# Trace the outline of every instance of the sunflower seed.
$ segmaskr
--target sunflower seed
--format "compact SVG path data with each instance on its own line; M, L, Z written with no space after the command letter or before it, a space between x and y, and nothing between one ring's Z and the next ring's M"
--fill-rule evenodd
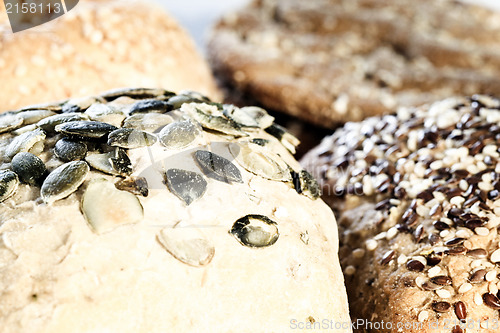
M242 177L240 172L234 164L228 160L220 156L208 151L199 150L194 153L195 160L198 164L206 176L223 182L230 183L234 182L243 183Z
M72 99L63 104L62 108L62 112L65 113L71 113L82 112L84 111L92 105L96 103L103 103L106 101L101 97L91 96L87 96L85 97Z
M154 132L168 124L173 123L174 119L170 115L164 114L153 113L149 113L141 114L139 113L126 117L123 122L122 127L127 128L134 128L139 130L143 130L147 131Z
M55 127L55 131L62 134L76 137L94 139L98 139L103 137L107 135L111 132L117 129L117 127L106 123L94 121L73 121L60 124Z
M5 114L0 115L0 133L3 133L11 131L22 126L23 124L23 118L20 116L16 114L9 113L5 113Z
M172 123L167 125L160 131L159 135L160 141L163 145L169 149L181 149L191 145L202 132L200 128L196 124L189 120L185 120Z
M54 149L54 154L55 152L56 157L65 162L84 159L86 155L88 150L87 146L84 142L74 141L66 138L62 138L56 142Z
M191 103L187 104L183 104L181 107L181 111L185 112L202 125L202 127L216 131L226 134L231 135L238 137L243 136L249 136L245 132L241 131L240 126L236 123L230 119L226 118L222 112L214 105L195 103Z
M264 178L279 181L291 181L291 176L288 167L284 161L277 155L264 148L252 143L246 142L242 142L240 143L232 143L229 145L229 149L232 155L240 165L248 171Z
M267 113L267 111L259 107L253 106L239 108L235 106L231 105L224 105L223 113L228 117L243 127L258 128L266 128L272 125L275 119Z
M262 215L247 215L237 220L233 225L230 232L241 244L250 247L266 247L274 244L279 238L277 223Z
M195 200L201 197L205 192L207 187L207 183L203 176L195 172L188 171L180 169L170 169L166 171L166 177L167 185L171 192L186 203L188 206Z
M101 178L91 181L83 195L81 208L85 218L93 230L99 234L110 231L121 225L134 224L139 223L143 218L143 208L137 197L133 194L126 191L122 191L117 189L112 182Z
M300 140L291 134L287 132L285 128L276 124L272 124L272 125L266 128L265 131L275 137L281 142L283 146L293 154L297 153L296 152L296 147L300 144Z
M17 115L21 117L23 120L23 125L28 125L35 124L44 119L48 117L56 115L56 113L52 111L48 110L29 110L27 111L23 111L18 113Z
M24 133L14 138L11 142L7 148L5 152L7 156L11 158L15 155L20 152L31 152L37 154L43 151L44 144L44 140L46 136L45 132L40 129L35 129L35 130Z
M108 123L113 125L119 127L125 118L125 114L119 109L111 106L107 104L97 103L90 106L85 112L89 117L92 121L98 121Z
M149 188L147 180L145 177L128 177L130 178L123 179L116 182L115 185L116 188L123 191L127 191L133 194L142 196L147 197L149 193Z
M67 113L63 114L59 114L45 118L39 121L36 125L48 133L55 133L55 127L60 124L68 122L77 121L86 121L90 119L86 114L80 113Z
M130 107L129 114L132 115L138 113L152 113L150 112L162 113L171 110L171 106L165 101L160 100L156 99L145 99L137 102Z
M149 88L119 88L117 89L111 90L100 95L107 101L111 101L120 97L126 96L134 99L138 99L155 98L163 95L165 96L176 95L169 91L163 89Z
M89 167L87 163L83 161L72 161L58 167L49 174L43 183L41 189L41 197L45 203L49 204L66 197L75 192L84 181L89 171Z
M45 165L41 159L35 155L27 152L22 152L15 155L11 163L13 171L17 174L20 180L21 181L30 185L40 185L47 173L47 169Z
M129 149L145 147L150 146L157 142L157 137L154 135L143 131L130 128L120 128L113 131L108 135L108 140L107 144L111 146L115 146Z
M158 239L161 245L173 256L180 261L190 266L199 267L209 264L214 256L215 252L215 248L202 234L192 227L183 227L179 228L165 228L161 230L158 236Z
M16 173L9 170L3 170L1 171L0 172L0 202L2 202L7 199L14 194L19 184L19 180L17 175Z

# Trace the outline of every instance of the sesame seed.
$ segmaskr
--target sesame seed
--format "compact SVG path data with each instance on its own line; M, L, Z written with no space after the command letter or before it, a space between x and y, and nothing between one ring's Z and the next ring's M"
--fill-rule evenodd
M479 306L483 304L483 300L480 294L479 293L475 293L474 296L474 303Z
M491 183L481 182L478 183L478 188L484 191L489 191L493 189L493 187Z
M494 281L496 278L496 271L489 271L485 276L485 280L489 282Z
M426 217L428 214L430 210L429 208L423 205L416 207L416 212L419 216L424 217Z
M490 282L488 286L488 289L491 294L497 294L498 292L498 288L496 284L497 283L491 282Z
M406 255L402 254L398 257L397 262L400 266L401 265L405 264L408 259L408 257Z
M441 272L441 268L439 266L435 266L430 269L429 268L428 275L429 277L433 277L438 276Z
M356 271L356 268L354 266L350 265L346 267L344 271L344 274L348 276L354 275Z
M354 249L352 253L353 257L357 259L363 258L363 257L365 254L365 250L360 248L356 248L358 249Z
M378 243L377 241L373 239L370 239L366 241L366 246L367 250L372 251L376 249L378 245Z
M483 261L478 259L479 260L474 260L470 263L470 267L474 269L475 268L476 268L480 267L483 263Z
M374 236L374 240L378 240L376 241L380 240L385 239L387 234L386 232L382 232Z
M418 315L418 320L419 322L423 322L429 318L429 312L426 310L421 311Z
M450 234L450 231L448 230L441 230L439 234L441 238L444 238Z
M446 200L446 196L443 193L435 191L431 194L433 194L434 198L440 202L442 202Z
M470 283L466 282L467 283L463 283L460 287L459 286L458 293L465 293L471 290L472 289L472 285Z
M492 253L490 260L495 263L500 262L500 249L498 249Z
M391 240L392 239L397 235L398 231L399 230L395 227L391 227L387 232L386 237L387 240Z
M419 276L415 279L415 284L419 287L421 288L422 286L426 281L425 277Z
M414 256L413 259L416 260L420 261L423 265L426 265L426 261L425 257L421 256Z
M456 206L461 206L465 200L466 199L460 196L456 196L450 199L450 203Z
M439 297L444 299L451 298L452 296L450 291L446 289L439 289L435 291L436 293Z
M459 183L459 186L462 191L466 191L468 189L469 185L466 180L462 179L461 179Z
M471 236L472 234L472 232L470 230L466 229L461 229L457 231L455 235L457 237L463 238L467 238Z
M488 236L489 234L489 229L485 227L478 227L474 229L475 233L480 236Z

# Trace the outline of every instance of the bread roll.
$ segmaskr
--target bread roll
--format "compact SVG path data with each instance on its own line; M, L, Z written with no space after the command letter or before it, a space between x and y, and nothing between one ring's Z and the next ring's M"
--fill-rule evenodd
M208 45L210 61L218 78L229 88L252 98L271 110L281 111L320 126L333 128L347 121L358 121L370 116L387 113L401 105L411 106L455 95L500 92L500 58L497 50L500 42L499 13L476 5L449 0L398 1L376 0L322 0L314 1L292 0L256 0L234 13L228 13L215 27Z
M396 114L370 118L358 123L348 123L329 137L304 157L303 165L322 178L324 197L337 214L340 230L340 257L344 272L353 320L378 325L372 332L497 332L500 328L499 274L500 252L499 248L500 204L500 100L482 95L477 95L470 98L452 98L416 108L402 108ZM362 329L368 326L362 325L354 328Z
M338 260L338 236L334 214L320 199L317 184L292 156L297 140L273 122L265 110L255 107L238 108L211 102L199 93L187 92L176 95L165 90L129 89L101 94L76 105L73 100L47 105L42 109L27 109L0 115L0 259L0 328L5 332L63 332L283 332L310 325L318 332L323 319L344 325L348 332L349 317L343 277Z
M169 87L174 90L194 89L215 98L219 96L209 69L205 62L197 51L189 35L163 9L149 1L127 0L82 0L66 14L40 26L12 34L4 5L0 6L0 82L2 88L0 92L0 111L10 110L31 104L44 103L76 96L83 96L96 94L109 89L139 85L149 87ZM24 19L33 19L32 15Z

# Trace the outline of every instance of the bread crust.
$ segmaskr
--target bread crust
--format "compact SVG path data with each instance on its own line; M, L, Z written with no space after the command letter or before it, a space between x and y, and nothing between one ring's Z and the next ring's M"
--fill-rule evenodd
M349 123L329 137L304 157L302 164L322 180L325 201L333 208L339 222L341 263L344 271L353 321L388 322L393 326L365 330L371 332L498 332L499 311L495 303L498 299L498 270L500 210L500 187L499 140L500 100L478 95L471 98L452 98L416 108L403 108L397 113L381 117L374 117L358 123Z
M495 49L499 42L499 28L493 23L499 19L500 14L485 8L453 1L405 1L361 0L355 1L345 0L305 2L300 0L257 0L237 12L226 15L215 27L208 45L210 61L217 77L221 78L224 84L255 99L268 108L287 113L318 125L331 128L347 121L358 121L367 117L390 112L395 106L416 105L450 96L478 93L495 93L500 91L499 69L500 59Z
M241 109L212 102L198 93L176 95L165 90L131 89L104 93L89 100L75 99L0 116L0 174L0 326L5 333L44 332L285 332L309 325L318 333L324 320L342 324L349 331L349 315L343 277L338 258L338 237L335 219L331 210L312 189L315 183L305 173L290 152L297 143L283 130L272 135L263 129L273 125L273 118L260 108ZM83 154L63 154L68 142L85 147ZM40 169L39 177L30 183L26 176ZM61 123L63 117L71 117L73 121Z
M11 110L31 104L44 103L71 97L97 94L103 91L121 87L140 86L154 88L169 87L173 90L193 89L216 99L220 96L207 64L198 52L190 36L176 21L159 6L146 1L124 0L80 0L78 5L66 14L40 26L12 34L4 6L0 6L0 86L2 86L0 111Z

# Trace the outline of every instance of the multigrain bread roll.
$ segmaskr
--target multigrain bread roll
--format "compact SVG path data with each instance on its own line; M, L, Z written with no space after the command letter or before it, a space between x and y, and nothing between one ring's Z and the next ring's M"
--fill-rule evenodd
M500 100L482 95L469 98L453 98L416 108L403 108L395 114L370 118L358 123L348 123L325 140L302 159L303 165L322 179L325 200L334 208L340 227L340 256L346 280L352 319L362 324L354 328L374 332L498 332L500 328L499 232L500 218L500 145Z
M224 85L256 100L267 108L282 111L318 125L331 128L346 121L357 121L369 116L390 112L395 106L416 105L455 95L500 92L500 58L497 51L500 41L500 13L474 5L450 0L398 1L376 0L323 0L313 1L291 0L254 0L249 5L235 13L228 14L216 25L208 45L210 60L217 77L222 80Z
M338 239L336 223L332 211L319 198L318 185L291 155L297 142L262 109L255 107L238 108L212 102L198 93L187 92L177 95L161 89L127 89L105 93L86 100L85 106L78 107L70 100L35 109L29 108L0 115L0 258L0 328L4 332L95 332L283 332L302 327L313 327L324 320L341 325L348 331L350 322L343 277L338 260Z
M83 96L95 94L118 87L136 86L159 87L167 86L174 90L194 89L216 99L219 95L208 66L198 53L190 36L160 7L148 1L126 0L82 0L66 14L40 26L13 34L3 5L0 6L0 98L0 111L10 110L31 104L49 102L76 96ZM29 15L26 19L36 19Z

